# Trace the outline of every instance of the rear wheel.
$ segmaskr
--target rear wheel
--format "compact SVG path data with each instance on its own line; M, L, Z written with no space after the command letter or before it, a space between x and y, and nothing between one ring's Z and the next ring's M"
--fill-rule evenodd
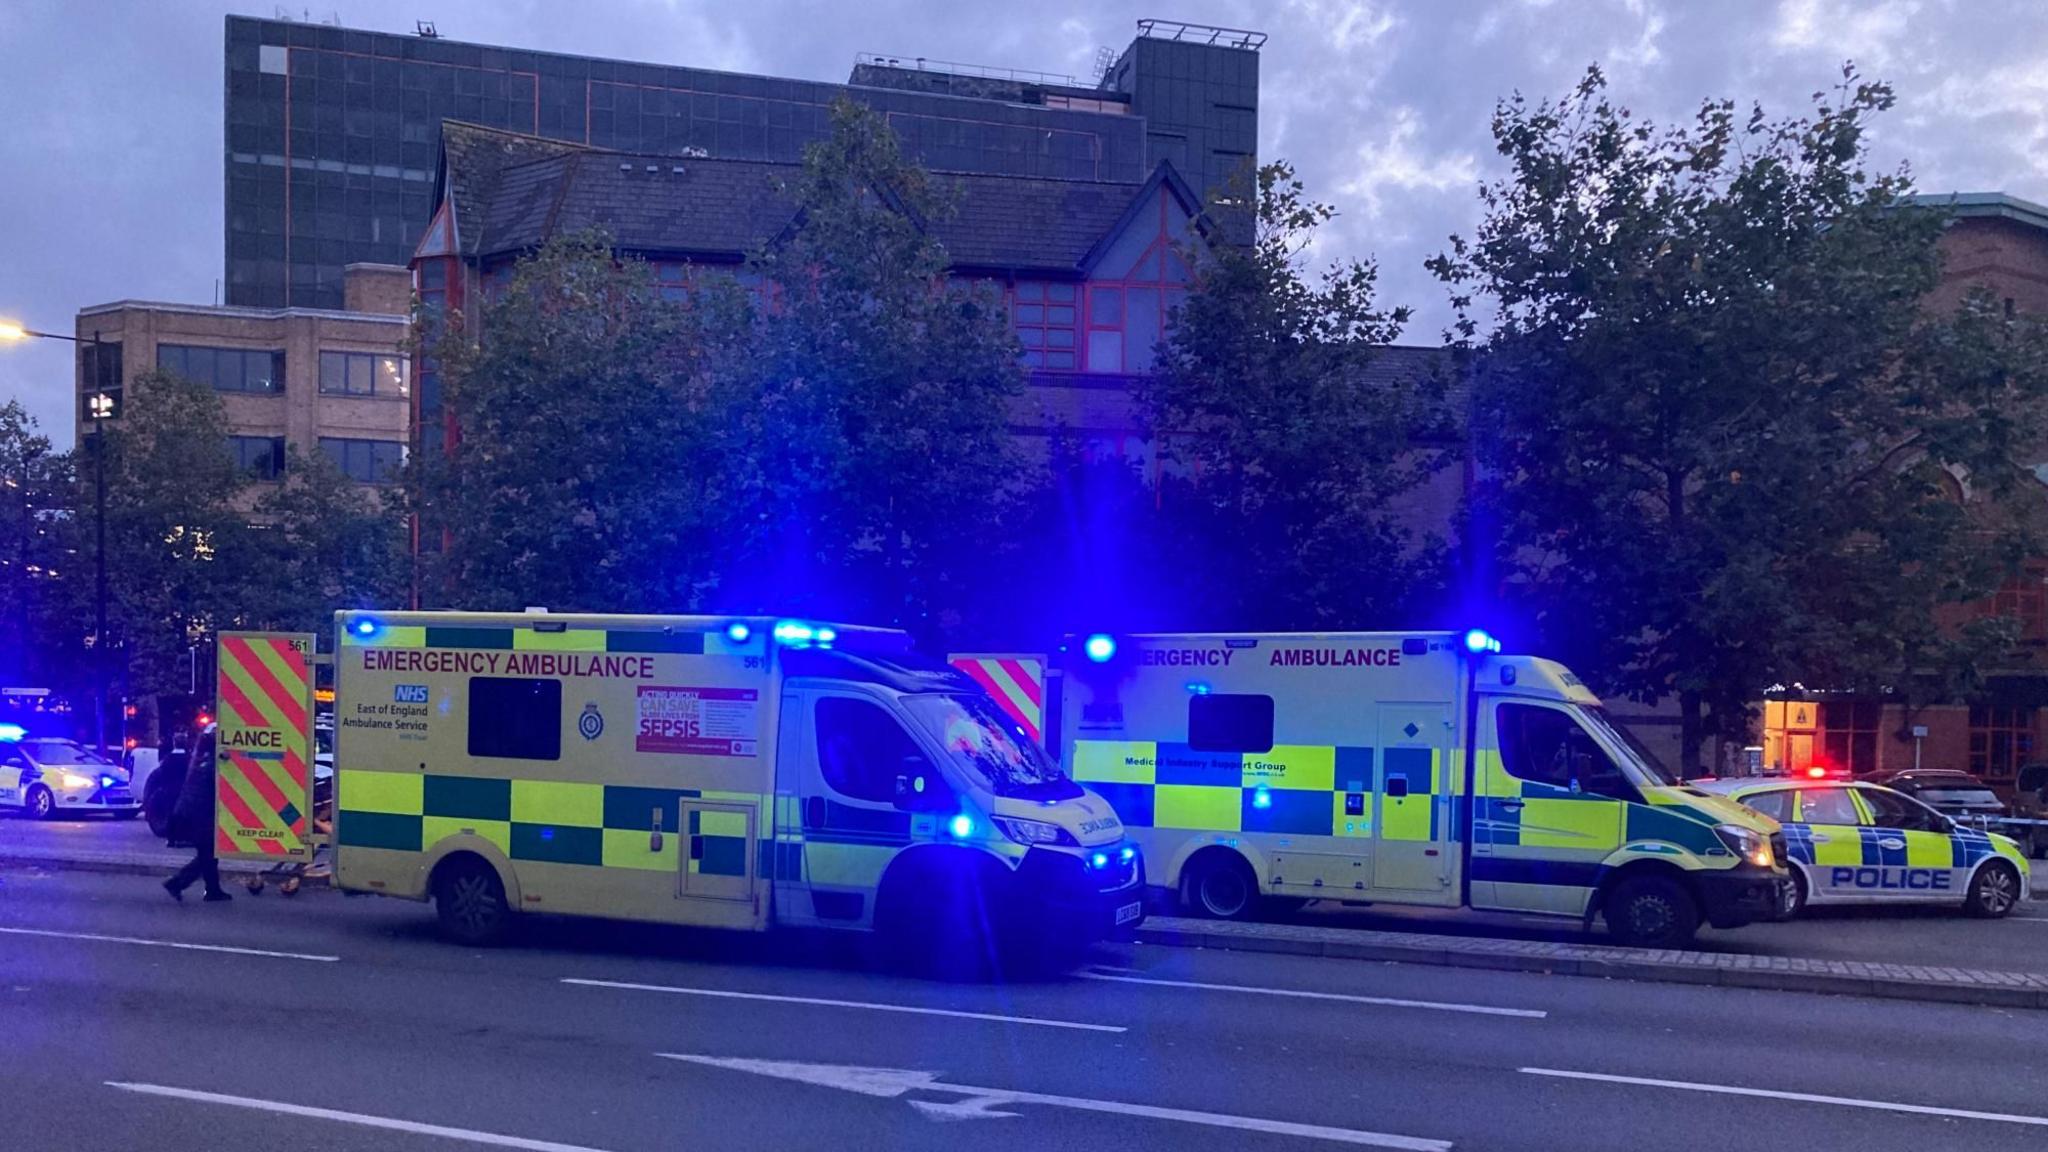
M1642 875L1621 881L1606 897L1604 909L1610 935L1625 946L1669 949L1685 947L1694 939L1699 922L1697 903L1680 883L1664 876Z
M1963 907L1970 916L1981 918L2002 918L2012 911L2018 900L2020 886L2016 870L2005 861L1993 861L1980 868L1970 885Z
M30 787L24 796L24 812L30 819L47 820L53 818L55 810L54 796L46 786L38 784Z
M482 859L467 855L444 862L434 875L433 892L442 931L454 942L469 946L489 946L502 941L509 925L510 914L503 887L494 869Z
M1258 885L1250 867L1239 855L1226 850L1215 850L1196 857L1187 867L1182 892L1182 903L1199 916L1216 919L1241 919L1250 915L1258 900Z

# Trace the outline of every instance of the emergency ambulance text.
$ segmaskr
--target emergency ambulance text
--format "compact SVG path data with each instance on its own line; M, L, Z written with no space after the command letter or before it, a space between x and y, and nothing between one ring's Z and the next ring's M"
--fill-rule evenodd
M581 653L473 651L438 649L401 649L363 648L363 670L575 678L653 679L654 663L653 657Z
M1366 649L1329 649L1283 648L1274 650L1268 666L1306 667L1357 666L1400 667L1402 653L1400 649L1391 647Z

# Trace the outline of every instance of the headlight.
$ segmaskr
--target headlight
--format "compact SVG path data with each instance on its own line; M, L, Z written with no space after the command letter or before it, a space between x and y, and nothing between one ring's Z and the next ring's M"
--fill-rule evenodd
M1715 830L1722 840L1736 855L1757 866L1768 868L1773 867L1775 863L1769 839L1753 830L1732 824L1718 825Z
M991 817L994 823L1011 841L1028 845L1034 844L1077 845L1077 841L1061 827L1050 823L1032 820L1000 817Z
M95 780L90 777L66 772L61 775L62 784L69 789L88 788L94 786Z

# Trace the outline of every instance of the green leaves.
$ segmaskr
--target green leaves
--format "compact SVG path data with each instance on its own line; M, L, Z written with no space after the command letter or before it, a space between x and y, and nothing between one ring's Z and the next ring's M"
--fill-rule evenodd
M1959 502L1958 476L1987 492L2009 490L2020 428L2037 426L2045 384L2039 336L1973 305L1952 317L1929 314L1921 302L1938 281L1941 214L1905 206L1906 176L1866 171L1863 133L1893 95L1851 71L1802 118L1775 120L1756 109L1739 124L1732 102L1706 101L1690 125L1655 129L1613 106L1597 69L1559 103L1503 102L1494 133L1511 175L1481 189L1487 213L1477 233L1431 263L1458 299L1463 342L1485 330L1479 302L1492 306L1493 330L1477 361L1474 437L1486 470L1480 505L1501 527L1494 545L1548 646L1603 689L1650 701L1676 695L1686 716L1686 760L1695 767L1706 733L1745 734L1748 708L1773 681L1843 689L1900 690L1958 649L1936 622L1936 608L1985 595L1999 580L2006 529L1991 508Z

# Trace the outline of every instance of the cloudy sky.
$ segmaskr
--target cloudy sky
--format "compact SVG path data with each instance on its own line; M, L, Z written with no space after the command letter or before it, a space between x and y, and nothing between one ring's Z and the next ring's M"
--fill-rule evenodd
M0 29L0 318L68 333L77 308L123 298L210 303L222 272L222 14L277 15L399 32L428 17L451 39L827 80L844 80L857 50L1090 75L1099 46L1123 47L1141 15L1268 31L1262 62L1261 157L1293 159L1315 193L1342 209L1325 251L1380 260L1387 297L1418 309L1409 340L1434 341L1447 315L1442 292L1420 265L1475 219L1475 182L1498 169L1486 130L1489 110L1504 93L1562 94L1591 61L1605 66L1617 97L1643 115L1681 117L1709 94L1795 111L1849 59L1899 88L1900 106L1879 125L1882 163L1910 162L1924 190L1997 190L2048 201L2048 7L2037 0L1095 0L992 4L976 0L325 0L315 7L203 0L9 0ZM40 341L0 347L0 398L21 398L61 445L71 441L69 346Z

